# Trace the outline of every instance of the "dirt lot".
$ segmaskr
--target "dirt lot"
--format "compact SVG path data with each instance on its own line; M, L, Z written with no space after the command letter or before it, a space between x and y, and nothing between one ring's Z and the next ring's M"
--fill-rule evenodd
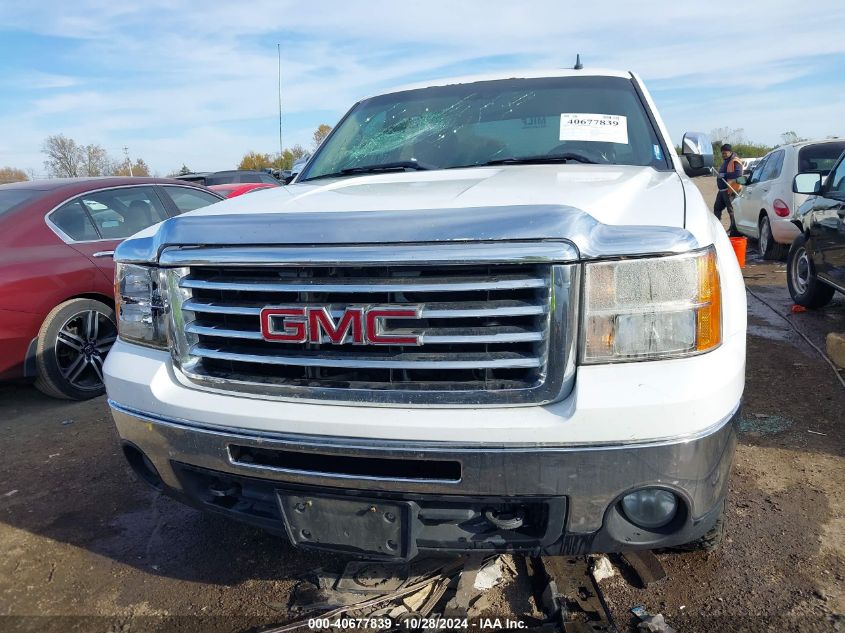
M293 551L284 541L257 530L189 509L149 491L125 467L104 398L82 404L48 400L28 385L0 386L0 555L0 631L116 631L165 630L243 631L287 620L290 591L298 575L317 566L343 566L343 559ZM630 607L639 604L662 614L681 633L693 631L845 631L845 455L845 391L822 359L795 331L801 331L822 348L827 331L845 331L845 301L841 296L825 311L791 314L783 264L763 262L752 253L745 275L749 291L749 340L745 413L729 501L729 539L718 553L660 553L669 579L649 589L638 589L618 575L601 584L621 630L631 626ZM502 613L529 614L535 610L519 576L492 601Z

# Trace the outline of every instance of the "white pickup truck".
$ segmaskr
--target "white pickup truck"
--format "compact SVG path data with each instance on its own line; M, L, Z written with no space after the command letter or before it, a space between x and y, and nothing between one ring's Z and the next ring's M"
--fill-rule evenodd
M712 148L704 135L687 134L679 158L640 78L626 71L554 70L432 82L363 99L350 109L291 185L235 198L166 221L125 241L116 251L119 336L104 367L109 401L128 461L142 480L188 503L284 534L296 545L381 557L411 558L421 551L511 551L552 554L715 544L721 529L744 383L746 308L743 280L725 232L687 176L712 164Z

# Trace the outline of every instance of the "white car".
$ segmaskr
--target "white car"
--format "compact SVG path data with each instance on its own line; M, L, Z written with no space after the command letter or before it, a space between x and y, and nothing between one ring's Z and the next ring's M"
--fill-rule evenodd
M765 260L780 259L785 257L792 241L800 232L794 222L798 207L807 199L807 195L792 193L793 178L800 172L819 172L825 176L845 149L845 140L822 140L796 143L782 146L768 153L754 168L741 193L733 202L737 229L744 235L759 239L759 249Z

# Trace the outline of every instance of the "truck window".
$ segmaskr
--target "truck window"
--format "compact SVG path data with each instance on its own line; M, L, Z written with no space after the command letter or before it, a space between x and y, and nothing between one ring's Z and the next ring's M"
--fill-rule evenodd
M415 161L426 167L439 169L480 165L497 159L530 157L570 153L582 155L599 164L637 165L667 168L664 151L631 80L617 77L553 77L549 78L500 80L432 87L389 94L371 98L356 105L323 145L300 181L335 173L345 169L401 161Z

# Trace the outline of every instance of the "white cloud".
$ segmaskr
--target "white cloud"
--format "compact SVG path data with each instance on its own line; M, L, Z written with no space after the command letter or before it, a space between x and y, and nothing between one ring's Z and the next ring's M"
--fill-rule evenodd
M815 71L814 59L845 55L845 41L840 34L844 10L829 6L823 11L810 11L783 0L758 6L747 19L726 18L723 7L709 3L607 2L598 9L545 0L522 4L497 0L462 2L435 0L421 3L369 0L366 4L325 0L317 5L267 0L252 3L152 1L139 6L121 6L105 0L81 0L71 5L53 1L0 7L0 25L43 36L75 38L73 50L53 74L28 68L26 59L18 60L20 83L0 77L0 88L20 91L20 106L6 113L0 105L0 128L11 131L0 140L0 162L39 168L38 149L45 136L60 132L108 147L130 144L133 155L141 156L162 174L184 162L198 169L231 167L246 150L275 151L277 144L276 42L283 44L283 100L286 120L311 120L312 125L285 130L285 143L310 144L310 130L329 116L308 114L317 111L339 115L357 98L389 86L436 75L443 67L472 72L478 59L517 55L529 67L570 66L579 51L586 64L635 69L653 86L700 93L703 87L712 91L712 98L695 102L676 92L657 102L670 127L739 126L771 143L786 127L807 135L813 126L845 134L832 106L811 106L815 119L802 125L809 106L789 85ZM766 95L778 96L777 103L766 103Z

